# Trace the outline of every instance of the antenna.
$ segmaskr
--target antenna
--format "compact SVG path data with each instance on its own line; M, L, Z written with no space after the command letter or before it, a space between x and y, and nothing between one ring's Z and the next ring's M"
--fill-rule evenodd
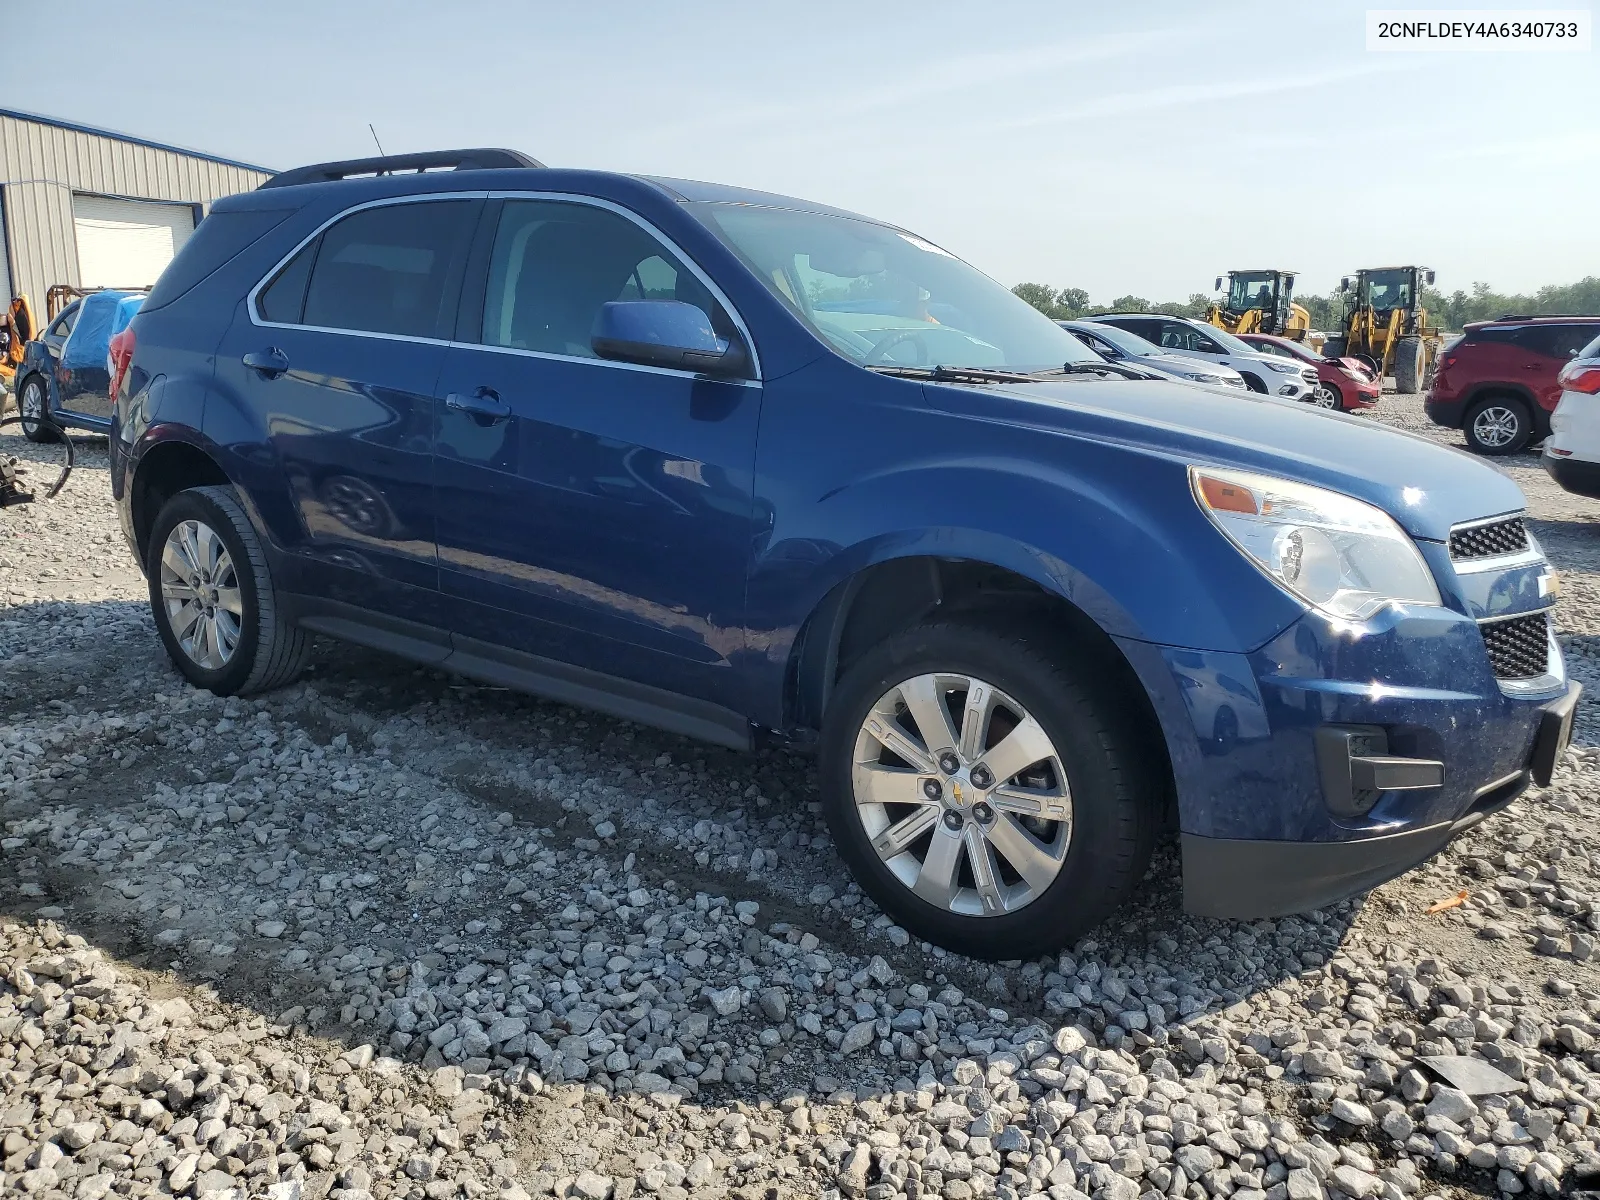
M372 135L379 151L380 156L385 155L381 142L378 138L372 123L369 122L369 131Z

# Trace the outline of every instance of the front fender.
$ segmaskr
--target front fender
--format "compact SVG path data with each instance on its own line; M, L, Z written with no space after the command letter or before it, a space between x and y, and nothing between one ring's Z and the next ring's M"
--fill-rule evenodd
M874 383L898 389L881 405L858 405L836 424L816 419L817 391L795 397L782 381L769 389L763 421L763 453L772 427L781 426L782 465L768 472L758 463L758 504L768 507L769 531L753 558L749 597L751 647L763 660L751 699L761 721L778 710L785 671L801 628L833 589L862 570L900 557L927 556L983 562L1014 572L1075 605L1113 638L1235 654L1255 650L1298 618L1302 609L1268 581L1218 533L1191 496L1185 464L1138 447L1101 442L929 408L903 380L875 379ZM791 403L814 410L807 419L786 420ZM898 452L887 466L876 447L893 444ZM810 464L797 481L794 463Z

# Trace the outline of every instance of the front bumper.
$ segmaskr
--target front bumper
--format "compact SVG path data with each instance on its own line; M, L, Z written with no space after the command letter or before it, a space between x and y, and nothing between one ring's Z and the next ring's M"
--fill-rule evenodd
M1185 833L1181 836L1185 908L1196 915L1232 918L1263 918L1310 911L1367 891L1432 858L1456 836L1510 805L1532 782L1547 787L1555 765L1568 742L1581 686L1572 682L1562 696L1543 705L1527 766L1513 775L1481 786L1468 810L1456 819L1348 841L1314 842L1215 838Z

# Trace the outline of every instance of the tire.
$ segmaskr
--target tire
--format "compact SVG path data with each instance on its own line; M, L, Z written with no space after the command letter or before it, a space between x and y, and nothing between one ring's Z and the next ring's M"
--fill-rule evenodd
M23 435L28 441L36 443L54 443L59 441L61 435L48 421L48 393L44 379L39 374L33 374L26 379L18 390L17 401Z
M1525 447L1532 437L1533 429L1529 410L1521 399L1507 395L1492 395L1476 401L1466 409L1462 425L1468 447L1476 453L1489 456L1505 456L1517 453Z
M1424 347L1420 337L1408 336L1398 340L1395 350L1394 363L1394 375L1397 393L1404 395L1413 395L1422 392L1425 361Z
M192 684L220 695L248 695L288 685L303 671L309 657L312 635L285 621L262 546L232 487L206 486L179 492L163 506L151 530L146 557L150 600L158 632L176 667ZM208 643L198 633L208 622L203 618L184 625L182 618L200 616L196 611L204 600L213 600L215 642ZM226 559L213 550L205 531L214 537ZM214 572L209 581L193 569ZM192 540L183 548L185 533Z
M1336 386L1326 381L1319 381L1310 397L1310 402L1317 407L1337 411L1342 410L1344 406L1342 394Z
M1345 356L1347 348L1347 339L1343 337L1330 337L1325 342L1321 352L1324 357L1335 359Z
M1245 372L1241 372L1247 386L1252 391L1261 394L1266 394L1268 390L1261 378L1253 374Z
M1014 625L1005 632L976 623L952 622L917 627L882 642L845 672L825 715L821 751L823 808L840 853L865 891L909 932L956 952L988 960L1027 959L1070 944L1117 908L1141 879L1148 863L1167 786L1152 764L1161 761L1115 687L1102 661L1074 660L1063 651L1059 631ZM939 720L929 696L972 697L982 687L990 696L987 736L968 741L988 749L954 759L962 733L954 722L922 742L888 714L908 694L921 697L920 710ZM1051 751L1003 779L982 779L983 762L1019 727L1018 710L1033 721L1030 748L1018 750L1015 760L1029 759L1041 744ZM1023 818L1003 809L1022 794L1003 785L1028 776L1036 813ZM873 843L911 828L911 816L925 822L900 850L880 852ZM986 894L974 874L973 844L994 873ZM912 757L895 760L874 731L885 732ZM940 852L954 868L943 873L928 869ZM922 756L915 774L893 766ZM874 803L872 796L903 796L911 800ZM1032 864L1031 879L1015 869L1017 861Z

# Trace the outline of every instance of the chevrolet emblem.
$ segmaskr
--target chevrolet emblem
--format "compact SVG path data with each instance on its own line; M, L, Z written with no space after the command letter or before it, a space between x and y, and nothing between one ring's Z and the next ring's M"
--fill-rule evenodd
M1538 588L1540 597L1557 597L1560 593L1559 575L1553 570L1538 576Z
M961 786L958 781L952 781L951 785L953 800L957 806L964 806L965 800Z

